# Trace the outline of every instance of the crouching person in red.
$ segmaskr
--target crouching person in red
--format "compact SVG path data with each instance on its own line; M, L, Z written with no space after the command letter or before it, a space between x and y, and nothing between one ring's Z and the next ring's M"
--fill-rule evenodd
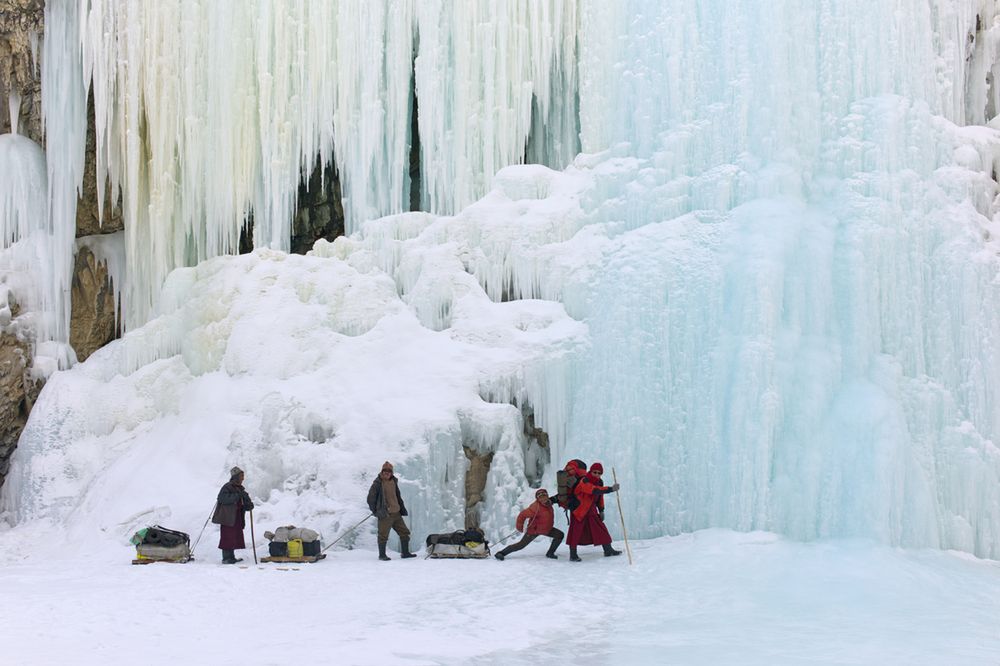
M605 556L621 555L621 551L614 549L611 545L612 539L600 516L599 507L603 506L603 495L617 491L620 485L616 483L611 486L604 486L599 475L592 473L581 474L572 492L580 504L573 510L567 542L570 547L570 561L581 562L577 552L578 545L601 545ZM600 463L594 463L591 469L598 468L603 471ZM584 471L578 469L578 474Z
M516 520L516 529L520 532L524 532L524 537L519 541L507 547L495 554L496 559L502 560L511 553L521 550L539 536L548 536L553 540L546 554L548 558L557 559L555 552L563 540L564 535L562 531L554 527L554 514L552 503L546 490L540 489L535 492L536 500L519 514ZM527 520L528 522L527 528L524 527Z

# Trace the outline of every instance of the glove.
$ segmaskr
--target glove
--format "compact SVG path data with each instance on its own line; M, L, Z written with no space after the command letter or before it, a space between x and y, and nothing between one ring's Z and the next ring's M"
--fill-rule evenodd
M620 486L618 483L614 483L611 487L612 492L616 492L619 490Z
M605 518L605 514L604 511L600 511L599 513L599 517L602 522L604 522Z

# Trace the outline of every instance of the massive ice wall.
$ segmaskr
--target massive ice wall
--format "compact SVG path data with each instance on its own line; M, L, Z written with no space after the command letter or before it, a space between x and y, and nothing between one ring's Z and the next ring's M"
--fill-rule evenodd
M800 538L862 536L893 544L957 548L994 557L1000 552L1000 470L998 398L996 211L998 133L980 125L995 113L996 17L992 3L909 0L630 2L615 3L398 4L391 14L369 4L260 6L241 14L225 3L186 3L187 15L140 4L89 4L83 63L93 71L105 170L125 188L137 227L126 251L130 277L139 268L145 308L161 315L47 390L25 435L5 502L20 518L69 516L79 492L90 521L133 520L111 505L114 484L175 438L183 441L181 460L208 466L185 475L209 489L211 473L242 456L258 461L254 475L271 508L321 518L363 489L361 461L376 453L406 459L422 527L457 517L463 443L501 454L486 491L485 523L497 530L547 456L527 450L518 411L530 405L558 460L578 456L618 467L630 532L648 536L713 526L772 530ZM153 275L230 247L245 212L263 210L257 244L280 242L292 185L315 154L338 160L357 219L402 207L406 150L398 151L409 117L407 52L413 57L425 163L424 203L458 207L487 184L465 159L494 168L524 152L553 156L575 144L565 109L578 109L581 153L562 174L537 166L503 168L488 195L452 218L404 214L377 221L302 261L268 251L173 273L162 296ZM382 34L384 47L366 59L328 35L309 32L326 23ZM380 353L418 368L405 383L384 367L374 380L396 396L386 410L364 378ZM125 399L89 415L79 398L104 382ZM250 35L253 64L232 58L217 43ZM334 78L313 73L307 53L286 48L309 43L308 53L336 59ZM561 309L538 304L538 298L556 301L589 328L588 349ZM531 141L529 114L560 128L541 143ZM385 80L345 79L379 56ZM213 444L203 459L186 423L203 424ZM362 118L341 84L385 115ZM189 68L209 61L229 78ZM239 122L212 116L219 104Z

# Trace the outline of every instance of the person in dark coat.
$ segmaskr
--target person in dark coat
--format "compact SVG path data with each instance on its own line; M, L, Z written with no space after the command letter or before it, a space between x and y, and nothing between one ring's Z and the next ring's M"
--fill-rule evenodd
M580 503L572 512L572 518L567 542L570 547L570 561L581 562L577 552L578 545L601 545L605 556L621 555L621 551L614 549L611 545L612 539L598 512L598 500L608 493L616 492L620 485L604 486L599 476L586 472L574 487L574 494ZM600 462L594 464L600 467Z
M220 538L219 547L222 551L222 562L228 564L235 564L243 559L235 557L235 549L246 549L243 531L246 523L245 512L253 509L254 505L243 486L245 474L239 467L232 467L230 480L220 489L212 519L213 523L220 525Z
M555 552L563 540L564 535L562 531L554 527L554 509L546 489L538 489L535 494L536 500L519 514L516 520L516 527L519 532L524 532L524 537L519 541L507 547L495 554L496 559L503 561L507 555L522 549L539 536L547 536L553 539L545 556L551 559L559 559ZM527 528L524 527L527 520Z
M379 559L383 561L391 560L386 553L386 548L390 529L394 529L400 538L401 550L401 558L411 558L417 556L409 551L410 531L403 520L403 516L408 515L398 485L398 479L394 476L392 464L387 460L382 466L379 476L373 482L368 493L367 502L371 512L378 518L378 539Z

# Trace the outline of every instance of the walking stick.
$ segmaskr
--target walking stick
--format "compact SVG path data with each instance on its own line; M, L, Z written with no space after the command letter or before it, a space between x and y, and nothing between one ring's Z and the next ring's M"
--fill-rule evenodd
M627 531L623 514L621 501L619 492L615 492L623 530L623 534L630 567L632 564L632 559L631 552L627 536ZM618 484L614 466L612 469L614 483Z
M249 512L250 516L250 522L252 545L254 557L255 565L258 564L254 532L253 511L251 508Z
M217 506L217 501L213 506L213 508L206 520L190 552L192 557L198 544L206 528L209 521L214 514Z
M350 528L334 541L321 550L321 552L324 552L331 547L337 543L346 536L353 531L362 524L369 519L375 515L371 512L363 519Z

